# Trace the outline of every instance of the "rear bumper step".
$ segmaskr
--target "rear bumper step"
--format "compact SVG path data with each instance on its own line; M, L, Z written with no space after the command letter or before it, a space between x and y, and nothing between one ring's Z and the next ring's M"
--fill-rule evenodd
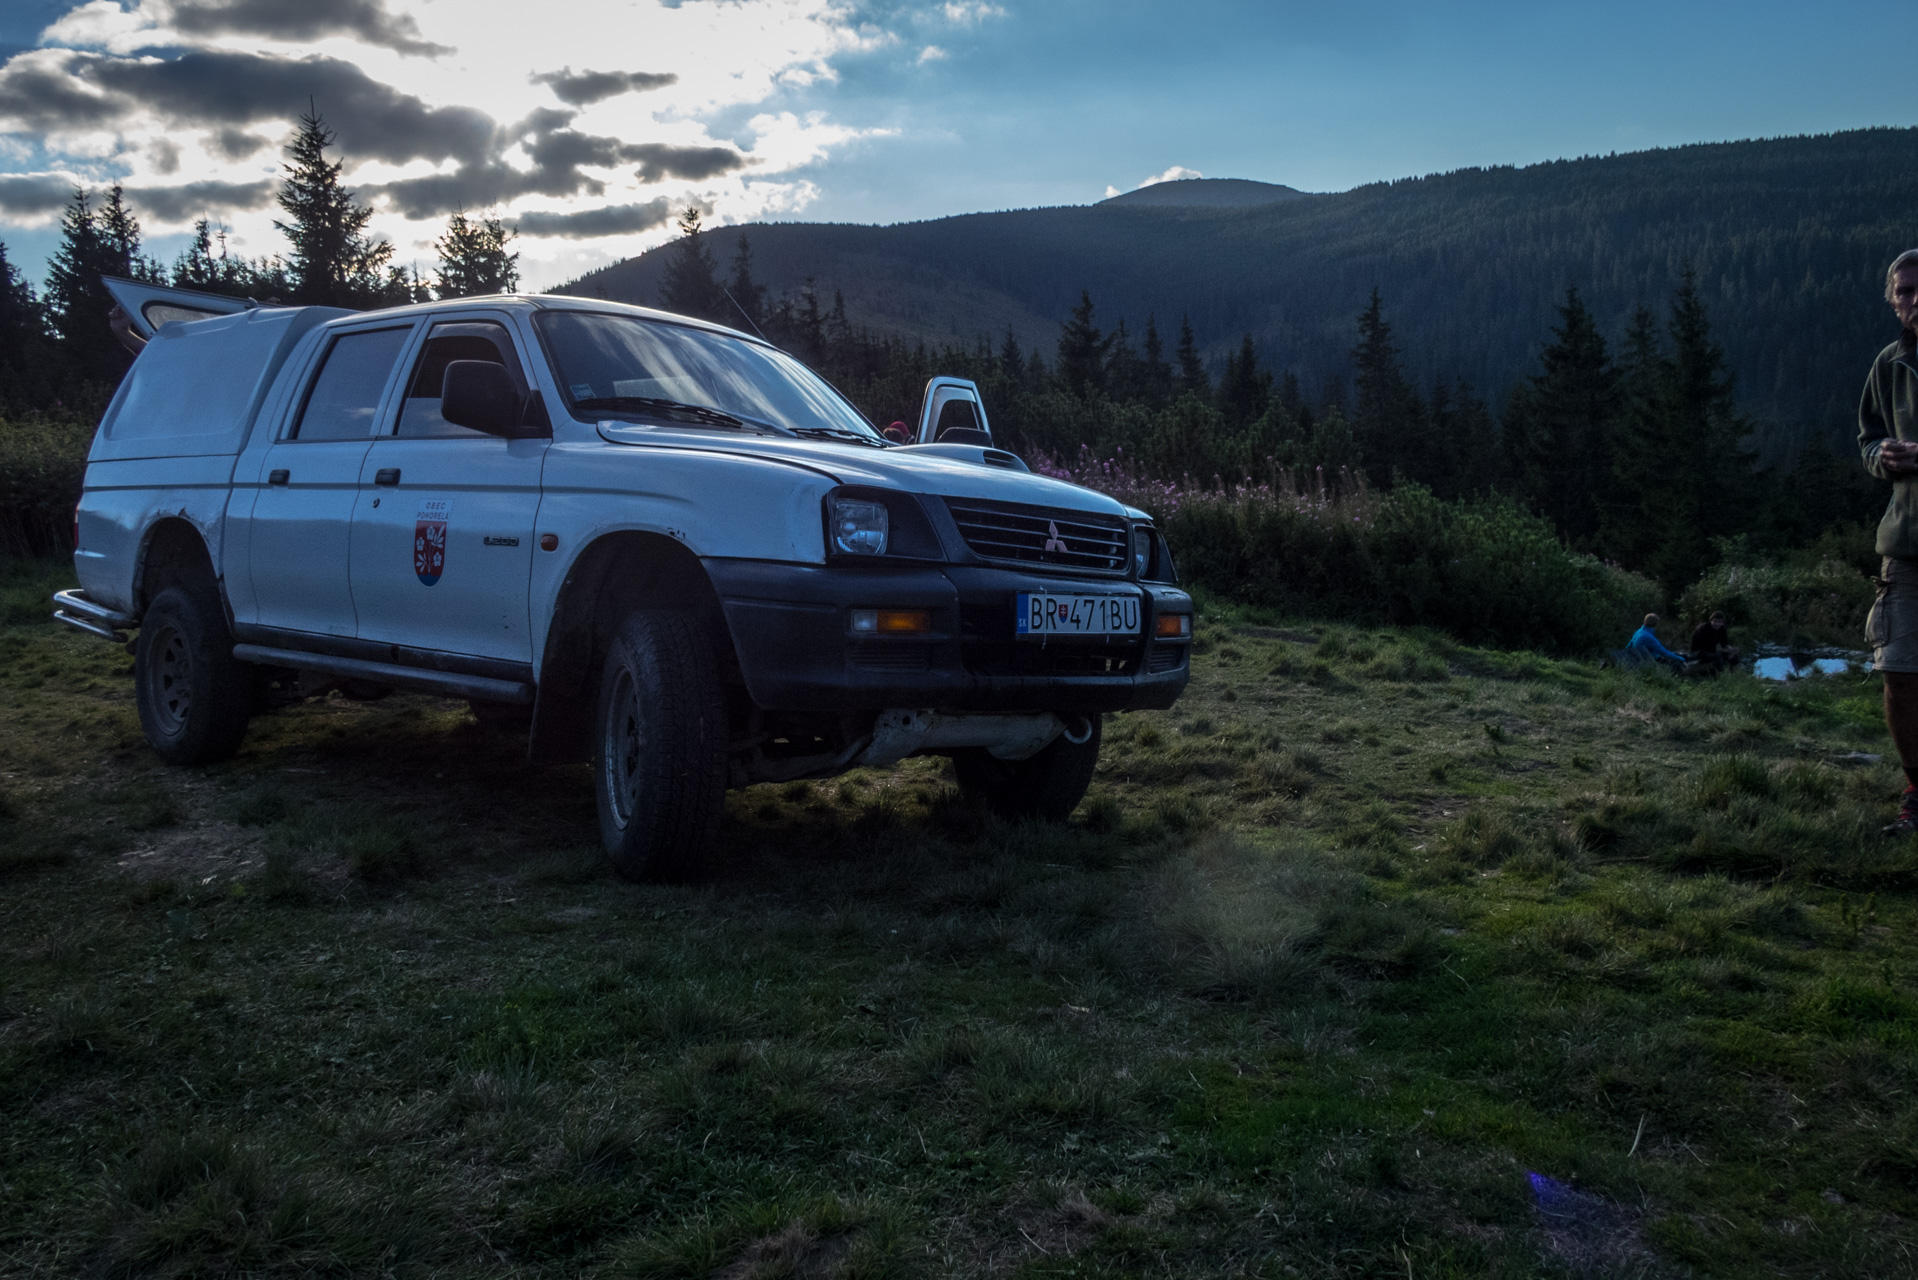
M123 630L135 626L138 619L92 601L79 590L65 590L53 594L52 599L56 606L53 616L56 621L104 639L124 643L127 638Z
M316 672L347 679L356 679L403 689L494 703L526 705L534 701L535 687L528 683L432 670L366 660L241 643L233 649L234 658L242 662Z

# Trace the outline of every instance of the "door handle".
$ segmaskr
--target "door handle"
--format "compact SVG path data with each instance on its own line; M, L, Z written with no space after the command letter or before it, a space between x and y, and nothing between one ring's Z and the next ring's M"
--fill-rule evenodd
M400 482L401 472L400 468L381 468L376 471L374 482L376 486L395 486Z
M288 484L290 477L288 469L274 469L269 472L268 479L268 484L274 486L284 486Z

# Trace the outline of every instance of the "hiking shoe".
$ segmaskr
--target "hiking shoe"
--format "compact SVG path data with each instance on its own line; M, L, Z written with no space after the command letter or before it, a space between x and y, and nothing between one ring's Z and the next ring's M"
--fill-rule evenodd
M1882 829L1886 836L1897 836L1918 833L1918 787L1908 786L1903 793L1900 808L1897 818Z

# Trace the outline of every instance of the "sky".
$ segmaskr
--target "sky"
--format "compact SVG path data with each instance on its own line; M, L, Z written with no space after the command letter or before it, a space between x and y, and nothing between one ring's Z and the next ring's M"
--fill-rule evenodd
M1441 171L1703 142L1918 123L1918 104L1895 67L1918 0L1552 3L1536 0L584 0L0 0L0 242L30 280L40 279L72 190L122 184L153 254L170 261L199 217L226 228L231 251L257 257L284 253L273 198L285 141L310 103L334 133L345 180L376 213L370 227L429 275L449 213L496 214L517 228L523 286L543 289L669 239L677 211L696 205L711 224L775 220L893 223L985 210L1088 203L1168 176L1247 177L1319 192Z

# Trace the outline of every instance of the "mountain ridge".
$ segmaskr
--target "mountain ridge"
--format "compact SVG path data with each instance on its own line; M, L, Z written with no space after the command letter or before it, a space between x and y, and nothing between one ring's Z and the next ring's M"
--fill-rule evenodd
M1169 349L1187 314L1204 353L1217 364L1248 333L1268 367L1298 375L1312 395L1346 377L1357 317L1376 286L1414 379L1463 377L1495 396L1532 370L1568 287L1576 285L1614 348L1638 305L1662 312L1684 267L1691 265L1748 410L1801 438L1826 437L1849 420L1870 356L1897 334L1881 296L1884 264L1918 239L1918 129L1885 129L1720 143L1437 173L1249 207L1101 204L965 214L888 226L767 222L709 231L722 266L743 234L751 238L756 278L779 293L813 279L827 301L840 290L854 324L930 345L1014 336L1050 354L1061 322L1087 289L1106 328L1124 317L1135 341L1152 314ZM590 274L558 290L655 304L667 246Z

